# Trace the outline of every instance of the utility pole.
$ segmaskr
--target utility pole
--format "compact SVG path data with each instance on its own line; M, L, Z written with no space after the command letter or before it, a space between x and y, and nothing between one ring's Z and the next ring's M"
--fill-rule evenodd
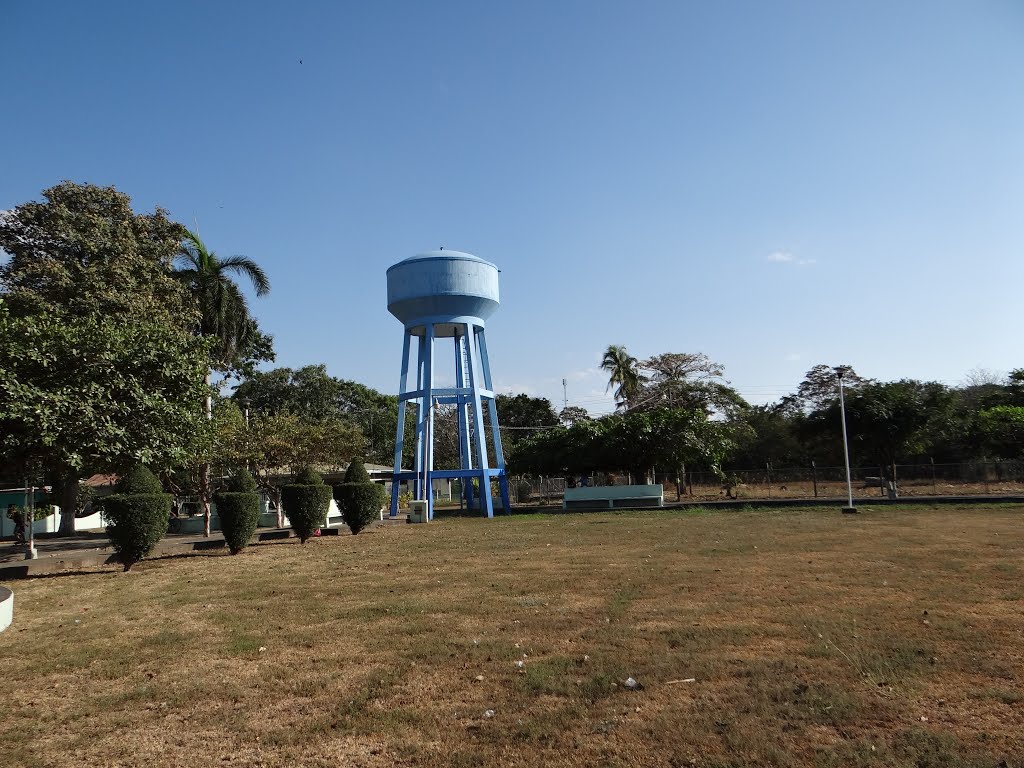
M837 377L840 395L841 413L842 433L846 474L848 490L848 506L842 509L842 513L858 513L853 501L849 454L845 410L845 404L843 382L843 377L846 371L844 367L840 366L834 368Z
M567 379L563 377L562 381L563 387L563 411L567 406Z

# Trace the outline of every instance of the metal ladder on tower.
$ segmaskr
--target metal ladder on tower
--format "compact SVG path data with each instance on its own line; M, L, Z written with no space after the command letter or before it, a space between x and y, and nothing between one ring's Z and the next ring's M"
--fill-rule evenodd
M470 467L473 463L473 457L472 448L475 444L476 424L475 426L474 410L469 402L461 404L460 408L464 409L467 427L469 442L466 448L469 459ZM470 365L468 346L471 340L467 339L461 347L462 363L461 367L462 379L459 383L459 387L468 388L471 386L469 365Z

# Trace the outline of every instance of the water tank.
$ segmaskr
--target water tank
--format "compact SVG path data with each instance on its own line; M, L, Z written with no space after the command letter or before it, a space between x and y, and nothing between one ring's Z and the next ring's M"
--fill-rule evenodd
M388 310L410 330L429 322L438 324L475 321L480 327L499 305L498 270L495 265L471 254L455 251L439 250L420 254L397 263L387 270L387 292ZM449 336L457 333L454 328L437 327L437 336Z

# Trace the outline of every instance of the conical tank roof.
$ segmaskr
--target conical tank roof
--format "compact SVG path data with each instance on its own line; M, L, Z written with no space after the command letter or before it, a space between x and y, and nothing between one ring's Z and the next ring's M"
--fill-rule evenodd
M442 323L477 321L481 324L492 314L499 304L498 269L495 265L474 255L458 251L438 250L418 254L394 265L387 270L387 298L389 311L408 328L429 322Z

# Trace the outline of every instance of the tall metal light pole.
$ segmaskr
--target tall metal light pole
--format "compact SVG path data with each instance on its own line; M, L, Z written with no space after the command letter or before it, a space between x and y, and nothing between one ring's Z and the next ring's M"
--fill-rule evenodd
M842 509L842 513L857 513L857 510L853 503L852 486L845 412L845 403L843 381L843 377L847 369L842 366L838 366L834 368L836 374L838 383L840 397L842 432L846 475L848 490L848 506Z
M32 482L31 490L29 490L28 479L26 479L25 509L23 513L23 519L26 515L28 519L28 524L25 559L38 559L38 553L35 546L34 537L35 507L35 492L34 479Z

